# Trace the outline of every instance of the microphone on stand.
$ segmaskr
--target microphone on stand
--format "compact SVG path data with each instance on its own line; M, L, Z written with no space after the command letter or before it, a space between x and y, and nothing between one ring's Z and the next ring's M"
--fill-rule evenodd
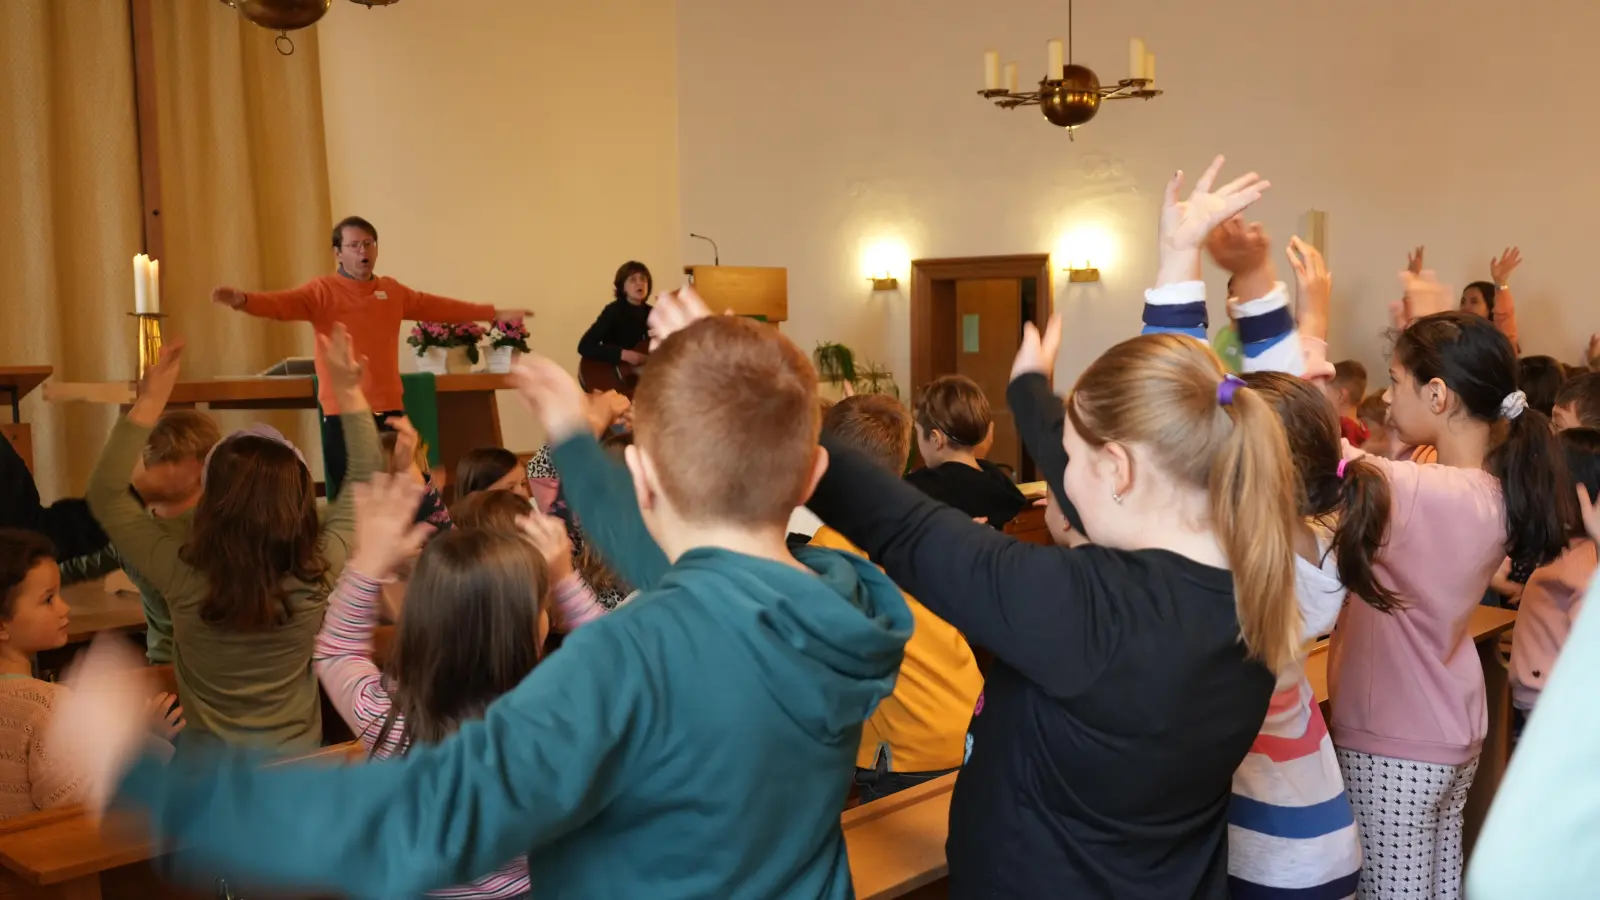
M712 239L703 235L693 233L689 233L689 237L707 241L712 245L714 254L714 265L720 265L720 255L716 242Z

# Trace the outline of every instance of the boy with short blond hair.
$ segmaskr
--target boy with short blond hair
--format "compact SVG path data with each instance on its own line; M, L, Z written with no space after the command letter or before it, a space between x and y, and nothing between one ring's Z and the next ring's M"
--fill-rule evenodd
M861 802L867 803L957 770L964 760L966 732L983 683L973 652L960 632L905 594L915 623L892 695L881 702L865 724L856 758L856 781ZM823 433L861 452L892 476L900 476L910 451L912 418L898 400L881 394L866 394L843 399L824 415ZM866 555L835 530L824 524L811 540L813 545Z
M785 519L807 497L827 464L819 445L815 374L806 356L770 326L720 316L693 322L659 343L635 395L635 441L619 467L594 440L582 391L562 368L542 357L525 358L513 376L546 430L568 500L594 544L640 593L634 600L579 630L483 716L435 746L365 766L258 769L241 755L165 768L139 756L123 725L121 683L105 646L90 650L80 676L81 701L60 727L64 741L86 726L97 736L87 751L101 784L120 787L119 801L148 809L154 830L235 879L372 896L408 896L473 878L524 852L541 897L845 898L853 889L838 817L864 721L891 689L913 621L899 590L866 559L826 549L785 547Z

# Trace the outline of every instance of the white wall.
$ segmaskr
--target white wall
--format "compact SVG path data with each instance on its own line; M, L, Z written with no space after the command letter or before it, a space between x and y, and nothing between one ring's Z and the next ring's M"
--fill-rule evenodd
M533 308L533 347L575 368L577 339L610 297L612 275L620 262L637 257L665 281L679 269L675 49L672 0L586 0L582 4L523 0L415 1L372 10L338 2L318 27L333 215L359 214L372 220L382 233L380 271L426 291L507 307ZM515 451L536 449L540 436L515 398L502 393L501 405L506 445ZM402 347L402 368L410 368L409 348Z
M1333 4L1284 3L1279 0L1077 2L1077 58L1109 81L1126 74L1127 37L1142 35L1158 56L1159 100L1108 103L1072 144L1033 109L999 111L977 97L985 48L1020 62L1025 85L1044 69L1044 40L1066 33L1066 5L1054 0L1016 0L999 8L955 0L680 0L678 10L683 227L721 238L724 262L789 266L791 335L805 347L827 338L893 364L904 387L909 373L907 268L898 293L872 294L863 257L883 243L896 247L899 259L1062 251L1065 237L1087 227L1107 243L1095 256L1105 279L1098 285L1055 284L1057 306L1069 323L1060 374L1069 381L1097 352L1138 329L1141 291L1154 271L1155 222L1162 185L1176 167L1197 176L1215 152L1228 153L1232 174L1256 168L1276 184L1254 213L1281 242L1311 207L1328 211L1337 308L1332 353L1364 359L1381 385L1387 305L1410 246L1427 243L1429 263L1455 286L1487 276L1486 259L1505 244L1520 243L1528 260L1518 275L1525 349L1575 360L1589 331L1600 329L1600 305L1587 295L1588 210L1600 203L1600 185L1587 162L1600 130L1582 103L1600 81L1600 62L1584 42L1600 25L1600 5L1564 0L1530 12L1480 0L1419 4L1356 0ZM1222 277L1211 269L1214 325L1221 321ZM698 261L701 248L685 240L684 258Z

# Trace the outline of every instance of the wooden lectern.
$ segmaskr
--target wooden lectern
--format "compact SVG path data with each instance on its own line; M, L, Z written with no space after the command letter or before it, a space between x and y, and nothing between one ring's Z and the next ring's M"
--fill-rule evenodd
M787 321L787 271L780 267L760 267L708 266L685 266L684 272L714 314L730 310L735 314L760 318L775 324Z
M15 448L31 472L33 464L31 436L31 427L20 420L20 401L52 375L53 369L48 366L17 366L13 367L0 367L0 401L9 400L11 423L0 424L0 432Z

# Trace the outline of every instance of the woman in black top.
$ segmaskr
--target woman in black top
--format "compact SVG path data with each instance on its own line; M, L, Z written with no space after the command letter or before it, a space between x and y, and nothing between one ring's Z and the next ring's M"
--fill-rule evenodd
M1066 470L1047 473L1075 505L1096 544L1076 549L1030 545L996 534L886 476L844 448L828 446L832 461L809 506L883 567L897 583L996 656L972 725L971 754L953 793L948 851L951 897L1227 897L1227 810L1232 776L1259 730L1274 683L1273 670L1295 654L1300 636L1293 584L1294 474L1281 426L1267 403L1235 379L1225 378L1217 357L1192 337L1144 335L1113 347L1084 372L1067 403ZM1198 247L1212 227L1259 194L1248 179L1211 194L1212 167L1188 203L1177 203L1173 184L1163 216L1162 268L1198 272ZM1015 367L1012 397L1040 409L1017 409L1019 422L1062 410L1049 388L1049 367L1059 344L1058 322L1043 339L1029 326Z
M644 361L645 354L635 349L648 338L648 318L652 308L647 302L653 287L653 280L647 267L639 261L629 261L620 266L614 278L614 299L604 307L595 321L583 335L577 348L582 358L610 364L625 363L637 365Z

